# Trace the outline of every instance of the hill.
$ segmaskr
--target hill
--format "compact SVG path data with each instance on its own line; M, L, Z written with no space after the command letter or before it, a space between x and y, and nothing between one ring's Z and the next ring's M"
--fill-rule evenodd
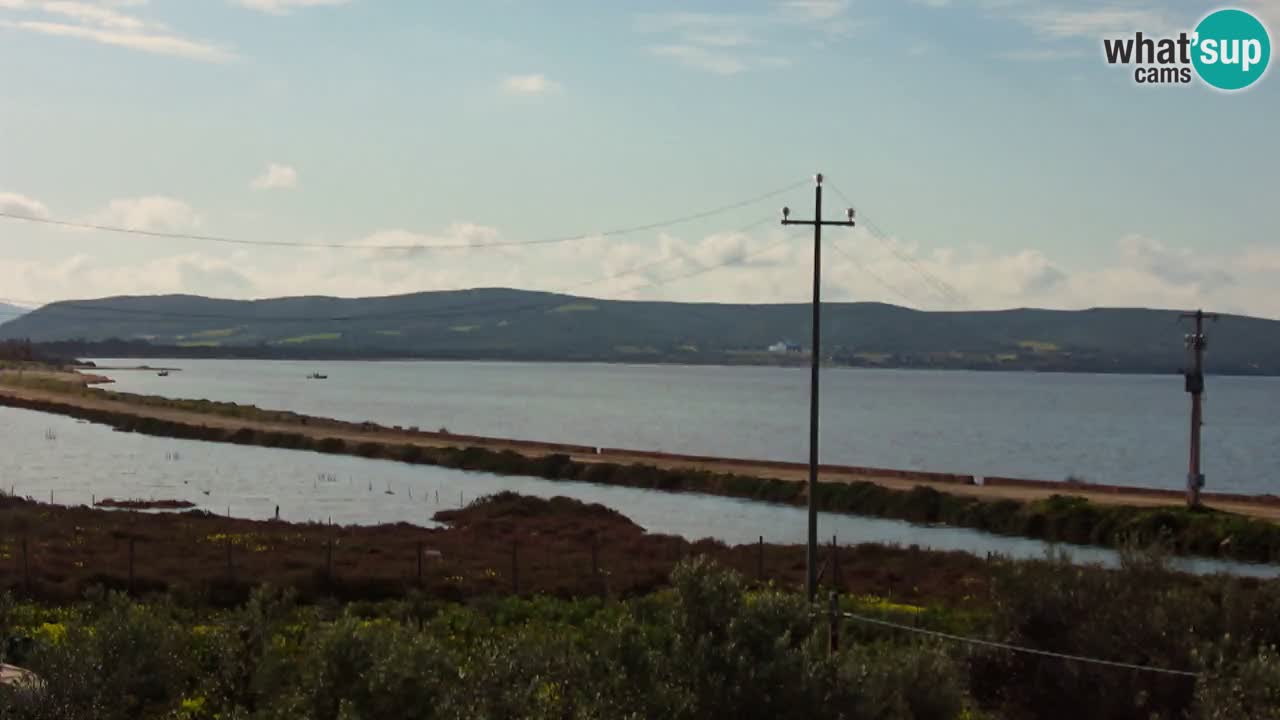
M805 351L772 352L768 348L785 340L808 345L810 313L808 304L729 304L615 301L506 289L478 289L367 298L298 297L248 301L226 300L184 295L123 297L53 303L0 326L0 340L29 338L59 355L254 357L395 357L713 363L798 364L807 361ZM1176 311L1147 309L1035 310L929 312L876 303L832 303L824 305L824 353L833 363L864 366L1148 372L1176 372L1186 359ZM1226 315L1211 328L1210 370L1217 373L1280 374L1280 321Z
M28 308L0 302L0 323L2 323L19 317L29 312Z

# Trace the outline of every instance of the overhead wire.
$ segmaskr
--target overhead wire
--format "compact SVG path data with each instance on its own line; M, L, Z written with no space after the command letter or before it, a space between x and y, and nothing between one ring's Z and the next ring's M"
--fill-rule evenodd
M113 225L64 220L0 211L0 218L54 226L156 238L199 241L238 245L284 248L374 250L459 250L561 244L595 238L613 237L669 227L711 217L745 207L782 194L801 186L807 181L802 180L748 198L712 208L660 221L594 232L529 240L521 240L436 244L414 243L392 244L333 243L280 241L238 238L223 236L146 230Z
M555 298L547 302L536 302L513 305L503 301L488 303L462 303L429 310L404 310L382 313L368 313L320 317L312 316L270 316L207 312L182 312L123 307L71 301L58 302L44 307L45 312L81 311L87 314L102 312L136 316L186 320L193 319L293 323L308 323L315 322L332 323L409 317L418 320L437 320L465 316L473 317L479 313L498 314L507 313L512 314L558 306L561 298ZM678 256L670 256L637 265L622 271L550 291L534 291L550 295L560 295L589 286L622 278L682 258ZM645 285L631 290L646 289L685 279L743 262L775 248L786 241L780 241L763 249L720 263L701 267L683 275L656 279ZM745 233L771 220L771 217L764 217L734 230L733 234ZM3 301L21 304L31 304L26 300L6 298ZM246 303L251 301L227 300L223 302ZM341 298L323 298L341 302Z
M832 243L832 247L848 262L858 270L869 277L884 289L896 296L909 306L920 304L903 291L892 285L867 266L841 247L838 240Z
M968 305L968 300L959 290L927 269L915 258L896 247L888 235L869 217L862 211L858 211L859 224L888 251L900 261L907 265L945 302L955 305ZM835 184L828 182L827 183L848 206L856 207L846 194Z
M994 641L958 635L901 624L844 611L840 616L860 623L928 636L939 639L1012 652L1034 655L1121 669L1161 674L1199 678L1199 673L1191 671L1158 667L1044 650Z

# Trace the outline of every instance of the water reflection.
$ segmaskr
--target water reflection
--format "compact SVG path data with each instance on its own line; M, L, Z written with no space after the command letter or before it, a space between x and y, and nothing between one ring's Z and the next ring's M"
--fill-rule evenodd
M439 509L456 507L479 496L505 490L541 497L563 495L616 508L651 532L679 535L689 539L715 538L731 544L754 543L760 535L773 544L805 542L805 510L699 494L679 494L524 477L502 476L317 453L180 440L125 433L61 416L0 407L0 442L16 451L0 455L0 484L18 494L61 504L90 504L95 498L187 500L208 511L258 519L272 518L278 505L282 520L361 524L404 522L434 527L431 517ZM1024 557L1043 556L1049 546L1037 540L996 536L966 529L914 525L898 521L823 513L820 517L820 537L836 537L841 544L878 542ZM1179 559L1179 566L1195 572L1227 571L1264 577L1278 574L1280 567L1250 565L1205 559ZM1070 555L1081 561L1115 564L1116 553L1100 548L1073 546Z

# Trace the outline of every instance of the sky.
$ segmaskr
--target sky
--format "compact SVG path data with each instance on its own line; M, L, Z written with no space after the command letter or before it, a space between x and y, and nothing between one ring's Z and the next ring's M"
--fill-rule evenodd
M1274 70L1247 92L1220 93L1202 85L1144 87L1102 58L1102 37L1190 30L1216 4L1117 0L741 0L737 2L301 0L0 0L0 212L47 219L240 240L355 246L287 248L129 235L0 219L0 300L24 304L121 294L188 293L238 298L292 295L383 295L426 290L504 286L613 298L749 302L806 302L810 294L812 230L779 225L779 207L812 217L814 172L825 173L825 217L838 220L852 203L860 226L823 231L824 300L879 301L938 310L1120 306L1195 308L1280 318L1280 248L1273 214L1278 200L1280 81ZM599 234L719 209L781 189L788 191L698 219L630 233ZM1280 36L1280 0L1238 0ZM571 242L516 244L572 236Z

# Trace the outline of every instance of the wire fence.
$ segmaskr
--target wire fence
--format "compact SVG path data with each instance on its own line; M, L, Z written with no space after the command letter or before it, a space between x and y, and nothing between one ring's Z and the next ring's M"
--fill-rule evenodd
M88 587L102 587L140 596L159 593L203 593L205 602L232 603L245 599L254 587L266 584L294 588L302 597L360 600L390 599L420 592L447 599L500 595L580 597L629 597L668 587L675 565L693 556L706 556L758 586L801 587L805 573L803 545L767 545L761 535L754 544L731 546L711 540L690 542L674 536L650 536L642 530L592 527L558 517L514 535L484 521L440 531L403 524L387 526L342 526L243 520L206 515L117 513L113 523L92 524L89 508L62 508L51 514L46 506L19 500L26 505L5 505L0 528L0 588L33 599L68 601L82 596ZM849 595L853 604L868 600L866 584L845 575L845 568L865 568L869 559L833 540L823 546L818 583L831 593L827 611L814 608L813 617L827 619L832 653L838 651L843 621L967 646L1120 670L1199 679L1198 672L1100 658L951 633L924 626L928 621L925 607L909 606L913 624L893 620L893 613L852 612L841 607L839 595ZM12 510L35 510L37 519L16 522ZM884 601L895 595L891 585Z
M839 617L861 623L926 636L948 641L1017 653L1039 656L1114 668L1160 674L1198 678L1201 674L1190 671L1164 668L1063 653L976 638L962 636L915 626L911 626L886 620L848 612L840 612Z

